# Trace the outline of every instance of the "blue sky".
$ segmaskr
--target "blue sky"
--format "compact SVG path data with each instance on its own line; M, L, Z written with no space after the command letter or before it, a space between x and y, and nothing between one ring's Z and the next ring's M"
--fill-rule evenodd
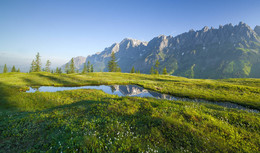
M42 57L43 66L45 63L46 59L50 59L53 66L60 66L75 56L87 56L101 51L115 42L119 42L126 37L147 41L161 34L175 36L191 29L198 30L206 26L218 28L219 24L223 25L228 23L237 24L241 21L246 23L253 28L257 25L260 25L260 0L220 0L216 1L206 0L103 0L91 0L93 1L84 0L0 0L0 65L7 64L14 65L30 64L38 51Z

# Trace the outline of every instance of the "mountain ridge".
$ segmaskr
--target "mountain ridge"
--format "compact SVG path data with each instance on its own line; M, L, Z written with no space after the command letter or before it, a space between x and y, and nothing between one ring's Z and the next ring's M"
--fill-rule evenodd
M257 26L253 29L245 23L241 22L234 26L231 24L221 25L216 29L212 27L210 28L206 26L199 30L190 30L174 37L170 35L171 36L160 35L147 42L129 38L125 38L119 43L115 43L100 52L86 57L86 61L85 62L90 61L94 66L95 71L107 71L106 65L110 58L111 53L114 52L118 60L118 64L121 68L122 72L129 72L133 66L142 73L149 73L151 66L154 66L156 60L160 61L159 71L161 72L165 66L170 74L192 78L211 78L256 77L260 77L258 70L260 71L259 67L260 57L259 53L260 49L260 26ZM80 64L78 69L82 69L84 62Z

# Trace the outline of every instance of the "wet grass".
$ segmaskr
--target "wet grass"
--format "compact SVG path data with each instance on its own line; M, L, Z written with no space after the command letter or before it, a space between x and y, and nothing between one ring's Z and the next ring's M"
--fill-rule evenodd
M259 79L250 79L250 81L237 79L225 80L201 80L167 76L153 76L141 74L106 73L93 73L84 75L74 74L69 75L63 74L59 75L47 73L9 73L0 75L0 141L0 152L118 152L251 152L259 152L260 140L260 113L250 113L242 110L230 109L219 106L208 104L177 101L159 100L151 98L127 97L119 97L115 95L109 95L99 90L82 89L57 92L43 92L27 93L23 92L28 86L39 85L65 86L103 84L137 84L150 89L174 95L199 98L205 93L204 99L212 99L230 101L250 106L259 110L259 87L252 82L258 83Z

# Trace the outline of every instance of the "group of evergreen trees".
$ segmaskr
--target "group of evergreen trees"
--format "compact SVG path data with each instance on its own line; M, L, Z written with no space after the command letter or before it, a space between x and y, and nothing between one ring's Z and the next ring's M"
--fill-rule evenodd
M113 51L111 54L111 59L108 63L108 68L109 72L121 72L121 70L116 61L115 54ZM159 67L160 63L158 59L155 64L155 70L153 66L151 68L150 73L153 74L159 74ZM133 66L130 72L131 73L140 73L140 70L136 71L134 67L135 66ZM167 72L166 66L163 70L162 74L165 75L169 74Z
M84 62L84 67L82 73L83 74L89 73L90 72L94 72L93 64L90 64L89 60L87 64L85 63Z
M37 53L35 60L33 60L31 65L30 72L38 72L43 71L48 72L61 74L62 73L62 69L57 67L55 71L50 68L51 63L48 59L47 61L44 69L41 70L41 64L40 55L41 54ZM79 69L78 71L75 67L74 59L72 58L70 62L65 65L65 73L69 74L72 73L79 73ZM94 69L92 63L91 66L89 60L87 66L85 62L84 67L84 68L82 72L82 73L93 72L94 72Z
M41 63L39 51L36 56L35 60L32 61L31 65L30 72L40 72L41 70Z
M17 69L17 71L14 65L13 64L13 68L12 66L11 72L20 72L20 68ZM8 69L6 63L4 66L3 73L8 73Z
M48 59L47 61L44 69L41 70L41 64L40 55L41 54L37 53L35 60L32 61L31 65L30 72L39 72L43 71L48 72L61 74L62 72L61 68L56 68L55 73L53 69L51 72L50 64L51 66L51 62ZM115 53L113 51L111 55L111 59L108 63L108 68L109 72L121 72L121 70L116 61ZM70 62L65 65L65 73L69 74L72 73L79 73L79 72L75 67L74 59L72 58ZM84 67L81 73L84 74L91 72L94 72L93 64L90 64L89 60L86 65L86 63L84 63ZM150 72L152 74L159 74L159 66L160 62L157 60L155 64L155 70L153 66L152 65ZM134 65L129 73L140 73L140 70L136 71L135 70ZM15 66L13 66L11 70L11 72L20 72L20 69L16 70ZM5 64L4 66L3 73L7 73L8 71L7 65ZM167 70L166 67L165 67L162 74L166 75L167 74Z
M130 72L131 73L140 73L140 70L136 71L135 70L134 66L133 66Z
M65 73L70 74L71 73L75 73L76 67L75 69L74 59L72 58L70 62L70 65L68 62L65 66Z
M40 56L39 51L36 55L35 61L34 59L31 64L30 72L39 72L43 71L50 72L50 68L51 62L48 60L47 60L45 69L41 69L41 63Z
M158 76L159 72L159 66L160 62L157 60L155 64L155 70L153 66L151 67L150 74L157 74ZM166 66L163 70L163 74L162 72L163 75L167 75L167 71Z
M79 73L78 69L77 71L75 67L74 59L72 58L70 62L70 65L68 62L65 66L65 73L69 74L72 73ZM89 60L87 64L85 63L84 62L84 67L81 73L84 74L91 72L94 72L94 69L93 64L90 64Z

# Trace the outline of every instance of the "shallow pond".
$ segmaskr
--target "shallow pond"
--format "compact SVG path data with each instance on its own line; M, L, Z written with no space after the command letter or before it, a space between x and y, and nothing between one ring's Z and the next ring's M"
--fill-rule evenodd
M175 100L188 101L196 102L201 103L208 103L218 105L229 108L234 108L244 110L251 112L256 112L258 113L259 111L254 109L250 109L240 105L228 102L214 102L201 99L193 99L176 97L169 95L156 92L146 89L136 85L102 85L98 86L89 86L69 87L60 87L48 86L32 87L27 91L25 92L29 93L33 93L37 91L42 92L54 92L67 90L86 89L96 89L104 91L106 93L114 95L123 96L143 97L153 97L159 99Z

